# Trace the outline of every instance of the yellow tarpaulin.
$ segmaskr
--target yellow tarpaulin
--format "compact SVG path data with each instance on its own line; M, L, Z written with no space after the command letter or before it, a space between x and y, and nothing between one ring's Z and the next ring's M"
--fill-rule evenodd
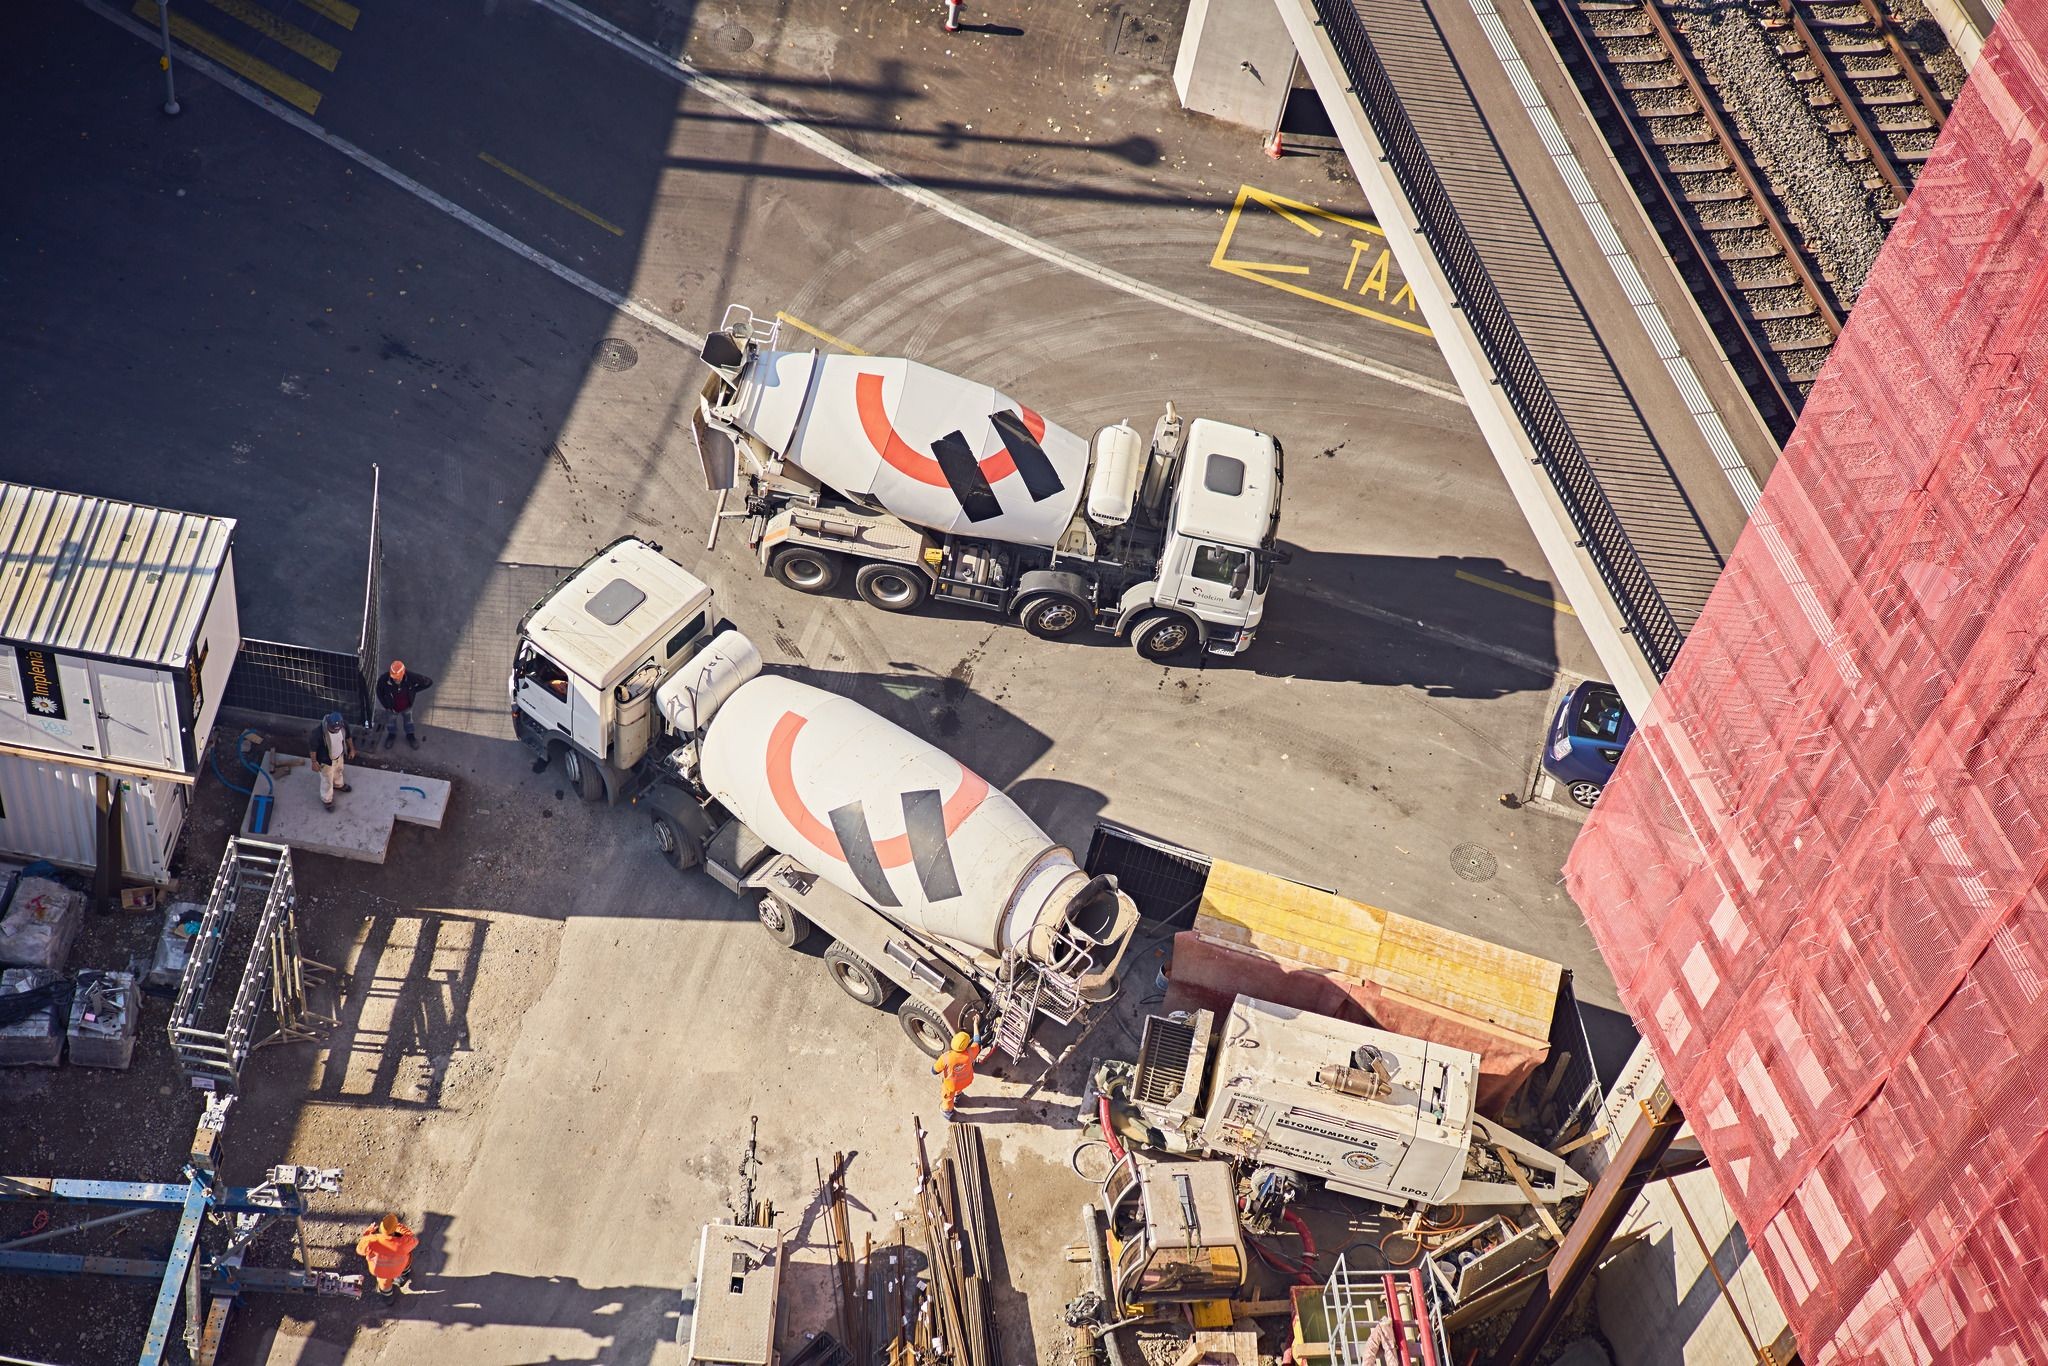
M1563 968L1552 962L1239 865L1217 860L1210 869L1194 928L1204 936L1319 969L1345 980L1368 985L1432 1011L1462 1017L1538 1044L1547 1043Z

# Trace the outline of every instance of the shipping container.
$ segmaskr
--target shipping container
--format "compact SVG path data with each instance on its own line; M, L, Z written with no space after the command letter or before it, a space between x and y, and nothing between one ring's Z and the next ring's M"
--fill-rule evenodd
M67 867L92 870L97 864L97 785L100 773L71 764L36 760L0 753L0 855L21 863L41 859ZM109 780L121 788L124 877L166 885L171 879L170 864L186 816L191 787L174 781L113 774Z
M233 521L0 482L0 754L187 784L196 779L225 685L241 642L231 552Z

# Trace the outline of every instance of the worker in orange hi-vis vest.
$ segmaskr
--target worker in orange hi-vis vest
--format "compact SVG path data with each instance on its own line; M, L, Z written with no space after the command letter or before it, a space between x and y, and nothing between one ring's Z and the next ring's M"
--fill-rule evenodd
M365 1258L379 1294L388 1299L394 1298L401 1283L409 1280L409 1259L419 1240L394 1214L386 1214L380 1222L365 1229L356 1242L356 1252Z
M956 1101L974 1080L974 1063L987 1055L987 1044L960 1031L954 1035L949 1048L933 1065L933 1072L942 1078L942 1109L947 1120L957 1120Z

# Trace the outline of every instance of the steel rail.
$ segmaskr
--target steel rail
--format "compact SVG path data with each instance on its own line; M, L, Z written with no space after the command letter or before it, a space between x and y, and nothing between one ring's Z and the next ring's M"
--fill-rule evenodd
M1829 293L1810 267L1807 256L1776 209L1775 200L1757 176L1743 144L1720 113L1701 73L1686 51L1664 12L1664 0L1643 0L1642 9L1700 109L1701 115L1728 153L1733 170L1748 191L1766 229L1783 249L1788 265L1816 306L1817 315L1832 337L1838 337L1844 322L1832 303Z
M1911 185L1887 142L1863 115L1860 102L1846 84L1847 68L1813 30L1799 11L1798 0L1781 0L1782 10L1796 39L1848 123L1851 133L1864 150L1869 160L1902 208L1911 192Z
M1573 0L1554 0L1556 11L1576 41L1580 51L1640 159L1658 185L1668 209L1722 307L1748 347L1769 390L1783 411L1787 431L1779 433L1782 440L1801 411L1802 401L1781 358L1763 332L1755 310L1730 287L1731 272L1715 267L1719 254L1696 225L1683 191L1676 182L1677 173L1648 142L1622 91L1617 88Z

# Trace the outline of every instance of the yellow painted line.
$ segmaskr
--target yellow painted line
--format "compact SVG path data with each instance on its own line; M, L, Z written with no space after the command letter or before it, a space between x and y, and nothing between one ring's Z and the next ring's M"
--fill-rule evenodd
M1313 217L1351 227L1384 243L1384 233L1374 224L1249 185L1241 185L1209 263L1211 268L1424 336L1432 335L1427 325L1358 303L1351 295L1350 282L1356 271L1360 249L1368 249L1354 237L1351 263L1341 297L1279 279L1275 275L1311 275L1312 267L1234 260L1229 257L1230 243L1247 204L1254 204L1270 210L1315 237L1323 237L1324 231L1308 220ZM1412 296L1405 283L1395 295L1395 301ZM1384 276L1380 276L1380 297L1384 298Z
M479 152L479 159L526 187L615 236L624 237L623 229L520 172L487 152Z
M1304 265L1296 265L1262 262L1229 261L1218 267L1234 273L1253 271L1272 273L1305 275L1311 273L1311 267Z
M248 0L207 0L208 4L328 71L334 71L341 54L338 48L283 20Z
M321 99L320 92L219 38L176 13L171 13L169 20L172 35L187 47L233 71L310 115L316 112ZM158 22L158 9L153 0L138 0L132 11L136 17L152 24Z
M300 4L345 29L353 32L360 16L360 9L344 0L297 0Z
M785 312L778 312L776 316L779 321L786 323L828 344L857 355L867 355L872 354L863 349L852 345Z
M1576 616L1575 611L1569 604L1473 574L1461 569L1455 571L1455 577L1460 580L1493 590L1531 603L1547 607L1558 613Z

